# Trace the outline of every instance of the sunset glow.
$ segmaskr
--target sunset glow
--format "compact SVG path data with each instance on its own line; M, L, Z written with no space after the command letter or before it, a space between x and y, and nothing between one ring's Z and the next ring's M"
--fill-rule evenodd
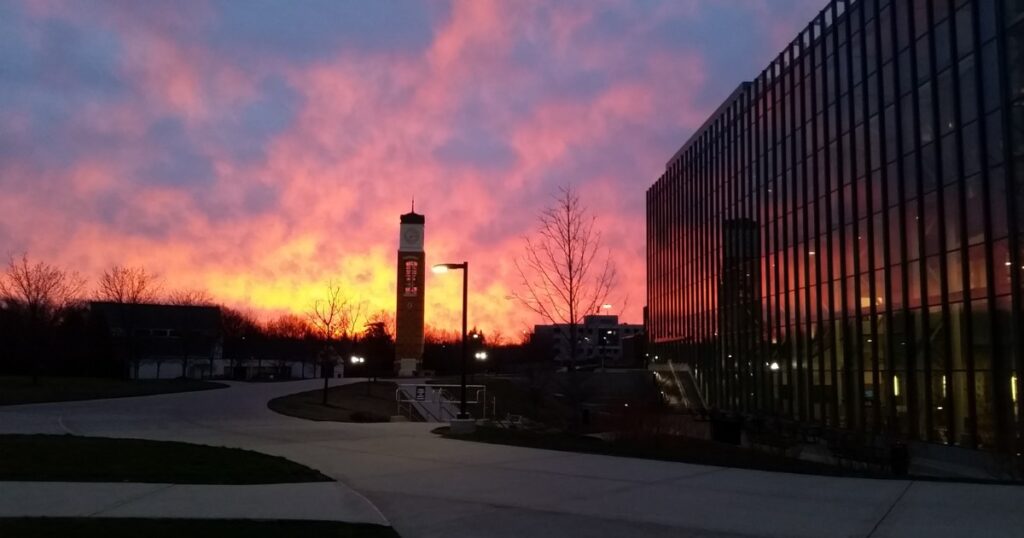
M573 183L595 216L619 270L620 285L607 310L639 323L644 300L644 191L663 169L666 159L739 82L752 78L820 8L821 0L634 1L553 2L468 0L452 2L56 2L44 0L0 3L0 255L22 254L79 271L92 282L110 264L140 265L162 276L165 289L205 288L220 302L265 316L305 310L331 278L374 310L393 310L399 217L415 197L416 211L426 215L426 264L457 260L470 261L470 325L511 336L536 320L509 299L517 283L511 261L559 185ZM427 274L426 319L429 325L451 329L459 323L461 280Z

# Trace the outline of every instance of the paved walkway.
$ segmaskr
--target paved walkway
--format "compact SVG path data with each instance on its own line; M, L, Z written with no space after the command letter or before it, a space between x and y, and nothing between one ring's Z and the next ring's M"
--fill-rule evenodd
M281 416L266 409L266 401L275 396L316 388L316 381L243 385L221 390L120 400L0 407L0 432L45 432L176 440L245 448L286 457L332 476L374 503L403 537L569 536L590 537L652 536L927 537L961 536L1018 537L1024 534L1024 487L838 478L752 471L444 440L428 432L437 425L417 423L355 424L313 422Z
M100 517L145 518L236 519L323 520L389 525L383 515L364 498L345 486L330 482L253 485L188 485L125 483L39 482L0 482L0 517L30 516L35 517Z

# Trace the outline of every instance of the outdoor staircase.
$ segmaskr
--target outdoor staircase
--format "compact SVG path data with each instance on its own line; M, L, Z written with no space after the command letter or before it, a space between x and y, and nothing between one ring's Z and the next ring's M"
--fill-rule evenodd
M458 406L443 387L426 387L426 392L422 401L417 400L415 392L416 386L408 385L399 385L397 390L401 393L399 398L395 398L399 401L399 411L403 412L403 404L413 409L427 422L447 423L458 415Z

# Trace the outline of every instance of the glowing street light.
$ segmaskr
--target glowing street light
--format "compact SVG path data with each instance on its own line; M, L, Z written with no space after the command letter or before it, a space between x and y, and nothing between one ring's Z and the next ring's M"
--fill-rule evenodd
M460 384L461 388L461 393L458 419L468 419L469 415L466 411L467 402L466 385L466 378L468 351L467 340L467 315L468 281L468 260L461 263L447 263L434 265L432 269L435 274L442 274L446 273L450 270L463 270L462 315L462 329L461 352L462 359L461 378Z
M360 364L365 363L365 358L360 356L358 356L354 355L350 357L350 363L353 364Z
M483 361L487 360L488 354L484 351L478 351L480 352L476 352L474 356L478 360Z

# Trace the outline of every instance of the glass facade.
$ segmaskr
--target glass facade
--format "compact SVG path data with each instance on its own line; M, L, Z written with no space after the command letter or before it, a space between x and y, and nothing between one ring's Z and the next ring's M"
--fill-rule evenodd
M1018 380L1024 373L1022 295L1024 208L1024 0L833 0L756 80L741 85L670 161L647 195L648 333L656 360L688 363L709 406L743 413L786 417L802 423L1007 453L1022 452L1024 398L1018 398Z

